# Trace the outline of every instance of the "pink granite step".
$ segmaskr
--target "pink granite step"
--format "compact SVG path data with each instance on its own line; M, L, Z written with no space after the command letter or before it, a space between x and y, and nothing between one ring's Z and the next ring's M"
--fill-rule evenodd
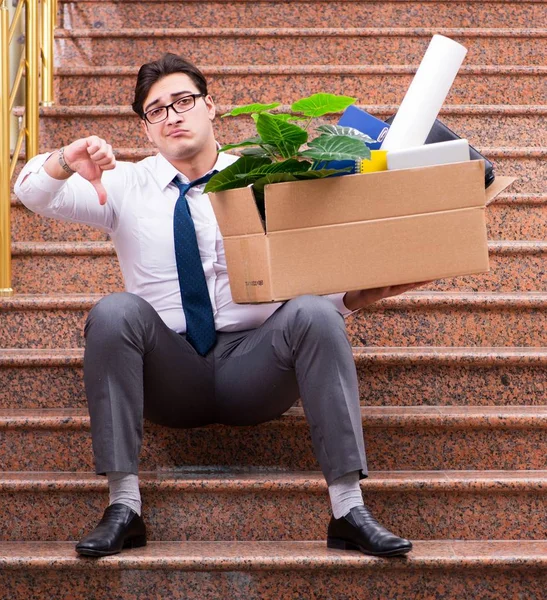
M40 216L29 210L12 193L11 202L11 229L12 241L56 242L77 241L95 241L100 242L109 240L108 235L94 228L84 225L66 222Z
M341 66L319 65L285 65L265 66L261 65L221 66L200 65L208 80L211 93L222 103L244 104L249 102L294 101L303 96L325 90L334 93L353 95L363 102L374 104L400 103L414 76L417 66L404 64L391 66L361 65L357 62L352 65ZM479 64L463 66L460 70L446 102L452 104L544 104L547 88L547 66L518 66L512 65L496 66ZM55 98L59 104L129 104L132 100L138 66L70 67L57 67L54 85Z
M487 217L488 237L493 240L540 240L545 239L545 231L547 231L547 194L515 194L507 193L499 196L488 208L486 212Z
M547 406L498 407L448 406L438 407L412 406L408 407L365 407L361 408L369 468L376 470L494 470L547 469ZM276 469L317 470L318 466L313 454L308 425L301 408L293 407L279 419L254 427L230 427L219 425L187 430L170 429L149 424L145 429L140 470L175 469L190 466L271 467ZM86 409L12 409L0 411L0 432L6 446L0 458L0 471L93 471L93 462L88 418Z
M149 541L183 540L188 541L268 541L324 540L330 512L326 484L320 472L297 473L289 472L191 468L183 471L143 472L139 477ZM547 531L545 516L547 505L547 471L446 471L412 472L397 471L389 473L373 472L362 484L365 502L383 525L407 538L424 540L447 539L542 539ZM0 533L0 541L68 541L81 538L94 527L108 502L107 479L89 473L5 473L0 476L0 506L4 526Z
M178 26L198 28L240 27L244 24L255 27L357 27L407 27L430 28L463 27L470 28L547 27L543 1L501 0L462 1L446 0L420 0L413 2L406 0L392 0L388 2L377 0L345 1L307 0L269 0L258 2L251 0L237 0L227 3L223 0L207 0L179 2L156 0L133 1L91 0L61 0L59 4L59 27L84 27L100 29L134 27L136 23L146 23L148 27L164 27L175 19ZM219 14L223 18L219 24Z
M122 275L112 242L85 242L16 242L12 244L12 287L18 293L23 292L37 294L83 293L92 289L94 293L105 294L124 290Z
M351 343L355 346L467 346L498 347L524 346L547 347L546 305L547 295L541 292L503 294L475 293L413 292L372 305L348 318L346 322ZM88 312L101 295L18 295L0 298L0 348L74 348L83 346L83 327Z
M542 405L547 395L547 348L443 348L370 347L353 349L359 379L361 404L370 406L455 405ZM87 406L83 382L83 348L66 349L8 349L0 350L0 377L4 383L0 388L0 409L28 408L79 408Z
M74 542L7 542L0 544L0 585L12 600L27 600L37 589L46 598L92 597L98 600L149 600L153 598L168 598L174 600L222 600L240 598L259 600L297 597L324 600L343 597L348 600L376 600L380 598L448 598L446 591L456 592L460 598L483 600L509 597L542 600L547 581L547 542L543 541L417 541L412 552L406 558L389 560L369 557L357 552L326 549L326 542L152 542L145 548L126 551L119 555L98 560L81 559L74 551Z
M526 294L490 294L486 293L466 294L452 294L417 292L372 305L353 315L347 321L347 326L353 345L360 346L529 346L547 347L547 331L543 322L545 310L542 306L544 294L539 292Z
M18 293L42 294L47 293L82 293L89 289L99 293L108 293L123 290L123 281L113 244L109 242L14 242L12 246L13 289ZM489 245L490 255L490 272L441 280L427 287L432 290L470 292L485 291L506 292L547 290L547 272L545 268L547 253L547 241L490 241Z
M490 147L518 147L524 144L528 147L547 147L547 106L543 105L444 105L439 118L462 137L469 139L472 144ZM57 106L51 107L42 107L40 111L40 145L45 149L58 147L70 140L94 134L107 138L115 149L129 145L146 147L149 143L143 132L141 121L129 106ZM219 116L232 110L234 105L218 104L215 125L218 139L223 142L231 142L253 136L255 131L252 120L248 117L223 119ZM397 112L398 105L361 105L362 109L383 120ZM340 115L326 117L321 121L336 123ZM279 110L288 111L290 107L284 104Z
M353 22L353 27L330 27L328 22L311 27L284 27L258 28L250 21L246 20L234 27L182 28L177 22L169 21L158 28L80 28L56 29L55 53L57 65L78 66L101 66L105 64L139 65L145 56L155 57L185 46L191 48L192 61L198 64L223 64L229 56L231 64L244 64L251 56L254 64L274 65L279 64L301 65L308 64L342 65L351 64L375 65L420 63L433 35L438 34L449 37L468 49L464 64L519 65L541 64L547 48L547 29L436 28L369 27Z

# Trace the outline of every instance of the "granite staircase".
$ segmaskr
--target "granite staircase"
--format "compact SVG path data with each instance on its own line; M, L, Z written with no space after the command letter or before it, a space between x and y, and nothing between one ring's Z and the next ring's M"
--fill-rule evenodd
M383 523L415 541L415 549L407 558L384 560L325 548L328 501L301 409L297 405L276 421L254 428L211 427L181 432L147 424L142 455L142 489L150 542L147 547L96 561L77 558L73 543L95 524L107 501L106 482L93 474L90 432L82 379L84 322L87 312L102 295L123 289L112 243L100 232L81 226L42 219L12 199L14 297L0 299L0 598L238 599L289 598L315 599L514 598L543 600L547 584L547 177L545 154L547 147L547 2L494 0L350 1L296 0L187 0L176 2L117 0L59 0L59 27L56 34L56 106L41 109L41 146L45 151L92 133L109 139L121 160L136 160L152 153L129 106L138 65L167 51L179 52L202 66L221 113L238 103L294 99L322 90L357 96L361 107L382 118L395 112L433 33L442 33L467 45L469 53L440 117L493 160L498 174L518 176L518 182L487 209L491 262L490 274L439 281L427 289L378 303L346 320L360 380L362 415L371 475L362 485L366 501ZM243 120L217 120L220 142L251 133Z

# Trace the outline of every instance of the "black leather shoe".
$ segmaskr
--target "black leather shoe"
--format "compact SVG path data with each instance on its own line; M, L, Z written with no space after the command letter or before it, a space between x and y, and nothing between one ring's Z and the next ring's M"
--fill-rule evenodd
M146 529L143 519L134 511L124 504L118 503L107 507L97 527L77 544L76 550L80 555L97 557L110 555L118 553L125 548L134 548L146 545Z
M341 549L354 549L373 556L396 556L406 554L413 548L410 541L396 536L381 525L376 520L365 506L359 506L351 509L347 515L339 519L331 518L328 529L327 547Z

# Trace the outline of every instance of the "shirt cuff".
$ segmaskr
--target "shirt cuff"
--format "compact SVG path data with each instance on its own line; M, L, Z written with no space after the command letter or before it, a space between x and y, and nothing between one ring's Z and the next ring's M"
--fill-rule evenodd
M28 172L33 174L32 177L32 183L34 187L44 192L55 193L59 191L66 183L68 179L63 180L59 180L52 177L44 170L44 165L53 152L52 152L36 157L35 161L28 165Z
M341 293L339 294L334 294L330 295L330 299L341 314L346 317L357 311L350 310L352 309L347 308L343 301L345 293Z

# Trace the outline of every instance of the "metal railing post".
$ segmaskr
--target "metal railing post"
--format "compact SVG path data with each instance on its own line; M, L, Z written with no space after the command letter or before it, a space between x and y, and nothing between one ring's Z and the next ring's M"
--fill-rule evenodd
M40 45L39 4L38 0L26 0L26 5L27 9L25 22L26 40L26 56L25 109L26 139L25 153L27 161L31 158L38 154L39 124L39 93L40 61Z
M11 239L10 216L10 83L9 60L9 12L6 0L2 0L0 7L0 296L12 295L13 291L11 287Z
M42 77L41 81L42 87L42 95L41 93L42 106L51 106L54 102L53 80L54 58L54 32L56 20L56 0L42 0L41 5L42 49Z

